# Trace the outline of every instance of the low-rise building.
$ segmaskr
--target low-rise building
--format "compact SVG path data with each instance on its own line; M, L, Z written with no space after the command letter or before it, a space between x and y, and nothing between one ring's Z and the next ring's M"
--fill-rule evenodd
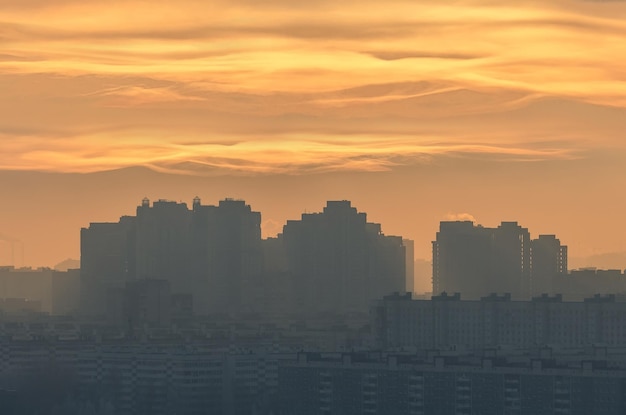
M615 296L594 296L579 302L565 302L560 295L543 295L528 301L512 301L509 295L498 296L494 294L478 300L462 300L460 294L433 296L431 300L414 300L409 293L405 295L394 295L385 297L372 309L372 324L380 346L386 349L424 349L454 345L471 349L504 345L526 348L541 345L554 345L577 347L594 344L621 345L626 343L626 302L618 301Z

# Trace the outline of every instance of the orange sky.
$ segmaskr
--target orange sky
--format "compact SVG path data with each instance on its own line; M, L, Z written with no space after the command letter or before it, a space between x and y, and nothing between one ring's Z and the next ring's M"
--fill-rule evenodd
M122 180L128 195L108 194L103 208L65 219L63 201L73 200L73 181L89 182L90 173L136 166L148 167L182 183L215 183L216 177L245 178L254 183L254 195L244 194L241 182L212 195L177 184L168 189L153 188L151 197L176 197L189 202L196 192L212 203L229 194L260 201L258 207L275 224L298 215L304 203L285 194L274 201L286 207L278 210L262 198L281 180L297 180L310 187L317 177L329 186L308 193L310 210L320 210L327 198L360 198L359 210L378 212L374 218L392 231L415 239L418 257L426 257L438 220L466 212L489 225L516 218L535 233L556 233L582 255L623 250L622 238L612 233L626 224L617 206L624 206L623 188L624 135L626 123L626 2L569 0L499 2L483 0L403 1L264 1L239 0L195 1L0 0L0 170L0 186L19 207L0 209L0 234L32 247L26 263L49 265L68 256L78 257L78 229L90 221L113 220L122 213L131 213L150 181ZM30 198L49 198L49 192L59 196L57 223L67 227L67 235L52 248L50 234L59 235L60 228L41 233L51 220L26 206ZM383 208L362 182L375 177L395 203L413 207L405 213ZM444 191L465 195L467 180L480 189L461 200L441 196ZM563 211L587 224L583 230L563 222ZM544 209L510 200L513 191ZM27 175L34 171L50 176L48 185ZM482 198L469 204L467 199L478 192ZM567 206L556 206L561 199L570 201ZM596 202L575 202L593 196Z

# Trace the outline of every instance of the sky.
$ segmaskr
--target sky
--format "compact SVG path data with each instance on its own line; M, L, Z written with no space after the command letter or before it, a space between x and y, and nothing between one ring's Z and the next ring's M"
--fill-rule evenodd
M561 0L508 2L487 0L387 1L181 0L174 1L100 0L0 0L0 189L3 200L0 217L0 263L19 263L14 250L25 249L23 265L48 265L79 256L79 229L90 222L116 220L121 214L131 214L143 196L190 201L196 194L212 205L224 197L237 195L263 213L264 235L276 234L286 219L296 219L304 210L321 211L327 199L349 199L387 232L416 240L416 257L427 258L440 220L469 217L491 227L503 220L517 220L534 234L555 233L570 247L570 255L583 258L625 251L623 231L626 104L626 1Z

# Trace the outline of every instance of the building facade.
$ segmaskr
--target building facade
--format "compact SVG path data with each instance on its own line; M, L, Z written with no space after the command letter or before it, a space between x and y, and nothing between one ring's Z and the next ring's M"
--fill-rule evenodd
M185 203L161 200L152 203L147 199L138 207L136 217L122 217L118 223L93 223L81 230L81 270L83 313L92 315L105 314L107 291L123 290L128 283L139 280L163 280L169 283L173 295L192 295L195 312L200 314L244 312L248 305L253 312L257 293L254 288L262 273L262 259L260 221L260 213L254 212L244 201L229 199L221 200L218 206L204 206L197 197L190 210Z
M622 414L626 408L626 371L623 365L610 367L605 360L591 360L560 361L554 358L526 357L513 359L489 357L479 355L457 356L434 355L429 358L402 355L346 354L332 356L308 353L299 355L298 361L285 364L279 370L280 415L330 414L441 415L492 415L593 414L612 415Z
M504 346L527 348L543 345L557 345L565 347L581 347L595 344L618 345L626 344L626 302L616 300L615 296L595 296L580 302L563 302L561 295L536 297L529 301L512 301L509 295L500 296L491 295L478 300L462 300L459 294L434 296L429 300L413 300L409 294L388 296L379 302L372 312L372 322L380 347L394 350L404 348L423 349L456 346L471 349Z
M286 270L292 280L291 284L294 304L305 313L325 313L366 312L372 301L392 292L405 290L406 280L405 249L401 237L387 236L382 233L380 225L367 222L366 214L358 212L349 201L329 201L322 213L303 214L301 220L288 221L281 236L286 260Z
M440 229L433 244L433 293L438 294L445 292L453 293L458 292L468 299L477 299L492 292L509 293L515 299L528 299L534 294L548 293L551 285L551 280L555 275L567 273L567 247L561 245L559 240L552 235L541 235L537 240L531 240L528 229L522 227L516 222L503 222L496 228L486 228L469 221L440 222Z

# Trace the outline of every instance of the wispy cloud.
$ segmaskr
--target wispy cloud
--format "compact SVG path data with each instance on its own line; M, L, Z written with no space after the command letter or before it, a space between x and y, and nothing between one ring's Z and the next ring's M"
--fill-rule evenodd
M198 101L203 99L199 97L188 95L169 87L147 87L140 85L135 85L131 86L122 86L105 89L101 91L97 91L88 95L101 98L103 105L124 107L130 106L156 104L166 102L171 102Z
M58 170L61 165L65 171L94 171L124 167L130 165L143 165L171 173L209 175L226 173L237 174L297 174L347 170L368 171L383 171L402 165L427 161L435 157L445 156L458 157L477 155L488 156L494 160L512 161L532 161L575 158L579 155L574 151L543 146L482 144L447 143L432 137L378 137L353 135L338 142L324 136L294 136L280 139L268 137L252 140L248 137L239 137L239 141L226 143L201 141L175 144L155 131L151 134L134 133L126 131L117 135L117 139L110 143L109 134L96 134L59 139L42 136L26 136L19 139L3 137L0 142L0 153L18 155L1 159L0 168L17 170L30 169L35 165L42 170Z
M250 0L216 1L147 2L142 0L100 2L86 1L0 0L0 89L0 168L87 171L136 165L189 174L239 173L301 173L334 170L383 170L440 156L483 156L491 160L532 161L581 157L593 147L618 145L626 101L625 63L615 57L626 55L626 3L555 0L549 3L527 0L503 5L484 0L467 0L431 2L315 1L304 4L279 0L264 2L263 7ZM540 144L548 139L553 143L549 148Z

